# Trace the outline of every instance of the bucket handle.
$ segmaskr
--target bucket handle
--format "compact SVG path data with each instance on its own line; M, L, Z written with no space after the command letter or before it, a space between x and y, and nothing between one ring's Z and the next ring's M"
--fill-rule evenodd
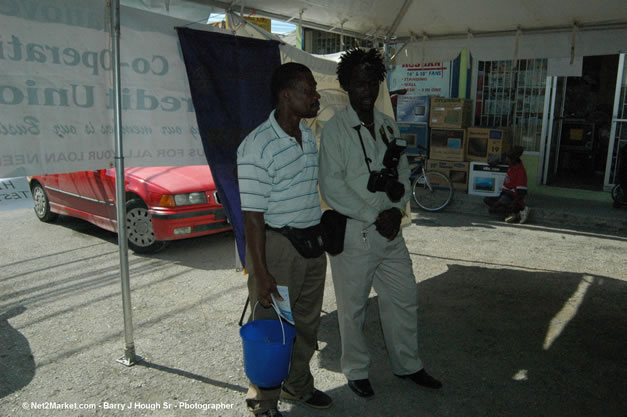
M273 300L272 304L271 305L276 313L278 317L281 326L283 339L283 343L281 344L285 345L285 332L284 328L283 321L278 308ZM256 308L259 303L259 301L258 300L252 310L252 316L253 322L255 319L255 314Z

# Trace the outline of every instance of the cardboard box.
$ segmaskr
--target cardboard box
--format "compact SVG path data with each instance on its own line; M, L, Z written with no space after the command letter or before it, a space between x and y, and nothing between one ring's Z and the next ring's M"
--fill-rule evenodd
M493 160L496 162L505 162L503 154L510 150L512 145L510 129L504 128L488 128L468 127L467 132L466 161L489 162Z
M426 164L425 169L428 171L435 171L443 173L450 179L454 189L457 191L461 191L466 192L468 189L468 184L469 178L468 174L469 170L469 162L449 161L429 159Z
M464 99L446 98L432 96L430 100L429 121L429 126L433 128L453 128L464 129L472 124L472 101Z
M407 140L407 146L406 153L414 155L427 155L429 146L428 128L426 123L418 124L398 123L401 138Z
M429 158L432 159L465 162L466 137L466 129L431 129L429 151Z
M500 195L505 177L506 178L508 166L504 165L491 166L486 163L478 162L470 162L469 175L468 194L487 196L496 196Z
M396 113L398 122L407 123L428 123L429 119L429 109L430 101L429 96L414 96L400 95L397 99L397 104Z

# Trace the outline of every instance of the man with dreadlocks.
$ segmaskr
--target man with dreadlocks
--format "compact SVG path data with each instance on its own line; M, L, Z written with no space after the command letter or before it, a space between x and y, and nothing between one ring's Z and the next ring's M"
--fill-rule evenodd
M330 207L347 217L343 252L330 258L333 281L336 295L342 348L341 365L351 390L361 397L369 397L375 394L368 378L370 359L363 329L370 290L373 286L379 297L380 319L393 372L396 376L408 379L421 386L436 389L443 385L425 371L418 354L417 331L417 289L411 261L400 227L405 208L410 196L409 168L398 128L393 119L375 109L380 84L384 79L386 71L381 54L376 50L352 49L343 54L337 69L339 84L348 93L350 105L330 119L323 129L320 148L319 180L322 197Z

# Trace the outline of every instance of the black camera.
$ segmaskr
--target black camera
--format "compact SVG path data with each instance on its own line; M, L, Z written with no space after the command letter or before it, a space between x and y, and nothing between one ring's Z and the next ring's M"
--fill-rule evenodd
M383 161L383 165L387 168L396 170L398 166L400 159L401 155L405 150L407 146L407 142L402 139L396 138L387 145L387 149Z
M396 202L401 199L405 192L404 185L398 181L398 174L396 170L386 168L376 172L371 172L368 182L367 187L368 190L373 193L379 191L385 192L388 197L392 202Z
M404 185L398 181L398 172L397 168L402 153L406 148L406 141L400 139L396 139L389 143L382 164L386 167L379 171L375 171L371 172L368 180L367 189L374 193L379 191L384 192L392 202L397 202L402 198L405 192Z

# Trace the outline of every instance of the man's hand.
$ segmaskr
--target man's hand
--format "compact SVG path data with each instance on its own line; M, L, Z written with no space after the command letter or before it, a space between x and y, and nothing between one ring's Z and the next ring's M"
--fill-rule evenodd
M272 275L267 273L265 274L257 274L257 298L259 303L265 308L271 307L273 301L271 295L274 295L277 300L282 301L283 299L280 295L277 288L276 281Z
M265 255L266 250L265 241L265 231L264 214L260 212L243 211L244 219L248 256L252 265L251 269L254 273L256 278L256 288L258 302L265 308L271 307L272 301L271 295L274 294L278 300L283 300L280 296L278 292L275 279L268 271Z
M399 209L395 208L391 208L381 212L377 218L375 222L376 230L384 237L392 241L397 235L400 229L402 215Z

